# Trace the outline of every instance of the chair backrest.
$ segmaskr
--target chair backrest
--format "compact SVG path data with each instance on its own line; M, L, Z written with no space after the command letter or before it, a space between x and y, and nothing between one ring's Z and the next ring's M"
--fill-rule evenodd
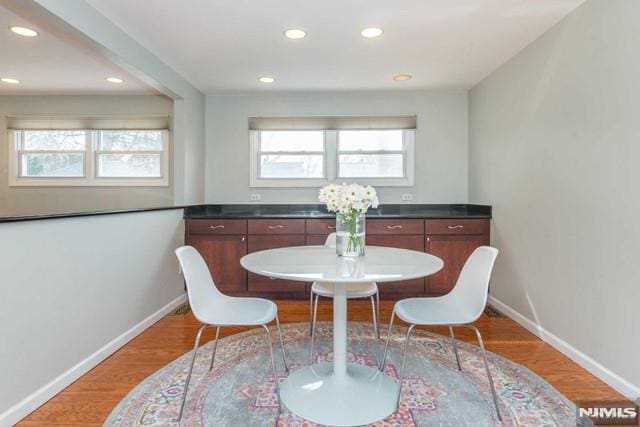
M328 235L325 242L325 246L335 248L337 244L337 236L335 232L333 232Z
M461 311L460 316L467 318L469 322L474 321L483 313L487 302L489 283L493 267L498 253L498 249L488 246L482 246L475 249L464 264L455 286L451 293L446 297L456 300L456 305Z
M175 250L175 251L185 278L190 306L195 316L199 320L203 319L199 314L206 312L206 307L210 307L213 302L218 299L224 298L224 295L219 291L215 285L205 261L197 250L190 246L183 246Z

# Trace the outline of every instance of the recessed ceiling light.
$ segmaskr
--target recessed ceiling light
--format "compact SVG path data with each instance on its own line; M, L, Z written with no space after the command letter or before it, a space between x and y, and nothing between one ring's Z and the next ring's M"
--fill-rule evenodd
M384 31L380 28L374 27L369 27L371 28L366 28L361 31L361 35L366 38L374 38L378 37L382 35Z
M11 78L6 78L0 78L0 82L1 81L8 84L19 84L20 82L19 80Z
M38 32L32 29L25 27L15 26L13 26L9 29L13 32L19 35L27 37L34 37L38 36Z
M124 80L120 78L116 77L107 77L106 80L107 81L111 83L115 83L119 84L124 82Z
M408 74L398 74L393 77L393 80L398 81L407 81L413 78L412 77L412 76Z
M273 83L275 82L275 78L274 77L264 76L263 77L259 77L259 79L258 80L263 83Z
M304 30L298 29L289 29L283 32L285 37L291 39L296 40L304 38L308 35L307 34Z

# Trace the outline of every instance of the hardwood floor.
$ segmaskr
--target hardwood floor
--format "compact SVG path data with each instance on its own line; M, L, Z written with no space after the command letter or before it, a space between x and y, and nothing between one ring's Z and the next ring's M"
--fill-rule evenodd
M186 315L169 315L161 320L22 421L18 426L94 426L101 425L115 405L136 385L149 375L192 348L193 342L198 326L197 322L190 313ZM493 317L483 316L476 324L481 330L487 349L525 366L544 378L571 400L613 400L622 398L619 394L566 357L506 317ZM308 322L309 309L308 301L278 301L281 322ZM370 306L368 301L349 301L349 320L370 320ZM331 320L331 301L325 300L320 303L318 310L318 320ZM382 321L388 322L393 302L381 301ZM461 328L456 332L459 339L475 343L474 338L469 332ZM247 328L224 328L220 336L227 336ZM445 334L447 329L427 328L435 332ZM212 339L213 332L209 330L204 341Z

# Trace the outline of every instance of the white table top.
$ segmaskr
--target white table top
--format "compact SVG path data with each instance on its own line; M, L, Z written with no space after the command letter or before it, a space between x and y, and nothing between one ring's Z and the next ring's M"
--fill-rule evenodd
M385 282L414 279L434 274L443 268L444 263L440 258L426 253L404 249L370 246L366 246L365 257L355 258L337 257L335 248L323 246L301 246L266 250L249 254L241 258L241 265L247 270L260 275L283 279L310 282L350 283L361 282Z

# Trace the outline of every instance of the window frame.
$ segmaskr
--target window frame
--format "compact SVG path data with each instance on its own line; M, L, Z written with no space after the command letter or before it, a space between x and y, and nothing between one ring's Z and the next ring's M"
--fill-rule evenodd
M298 188L321 187L330 183L353 182L380 187L412 187L414 183L415 145L415 129L388 129L388 130L402 130L403 146L401 151L382 150L376 151L348 151L338 152L339 130L318 130L324 133L324 178L260 178L260 155L266 153L260 151L260 138L261 130L249 130L250 148L250 188ZM339 176L339 154L397 154L403 154L403 177L374 177L364 178ZM281 152L277 154L294 154L317 153L317 152ZM285 131L298 129L281 129ZM265 129L265 131L272 131L272 129ZM365 131L369 129L361 129Z
M9 187L150 187L154 186L163 187L169 186L170 180L169 176L170 152L170 135L168 129L150 129L148 130L160 131L162 136L162 152L156 151L129 151L123 152L99 151L98 139L100 130L142 131L147 129L68 129L72 130L80 130L86 132L86 141L84 155L84 177L31 177L21 176L22 170L21 160L24 152L33 153L39 151L23 150L24 132L30 129L12 129L8 131L9 151ZM144 154L149 153L156 154L160 153L160 177L98 177L98 155L107 154L129 153ZM51 153L64 153L69 151L47 151L40 152Z

